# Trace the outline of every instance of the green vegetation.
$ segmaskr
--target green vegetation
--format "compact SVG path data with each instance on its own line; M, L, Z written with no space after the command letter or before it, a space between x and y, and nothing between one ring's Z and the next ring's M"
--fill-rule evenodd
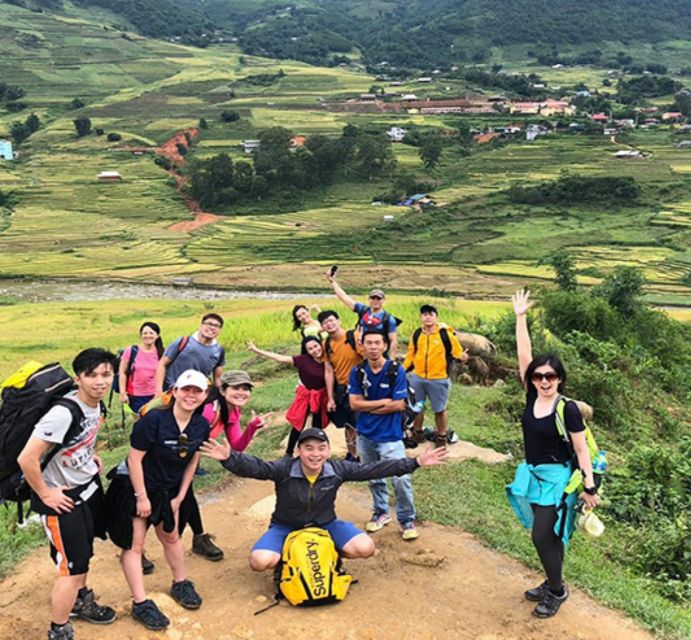
M600 509L607 528L604 536L595 541L576 534L570 547L565 570L569 584L579 585L607 605L617 607L666 638L687 638L691 625L687 606L689 580L684 541L688 533L689 487L688 395L691 352L689 329L642 305L631 273L619 273L596 292L542 292L530 319L535 351L557 351L565 361L569 375L567 394L592 403L595 409L594 430L610 461L605 490L608 504ZM131 343L143 318L160 320L166 342L195 328L202 313L212 310L227 318L221 340L228 350L229 366L247 368L260 383L251 402L256 411L284 411L295 389L293 370L255 357L244 349L244 341L252 337L260 346L294 354L298 342L291 330L290 302L239 300L212 303L163 300L72 302L0 305L0 316L7 347L0 355L0 377L6 376L26 359L69 362L75 351L88 344L102 344L112 349ZM511 376L502 388L454 387L451 396L451 423L463 439L513 455L516 460L496 466L474 461L455 463L413 478L421 517L470 531L491 546L537 568L538 563L527 532L521 528L505 501L504 488L522 454L519 420L524 394ZM457 327L479 331L490 336L497 346L499 362L514 367L513 319L506 303L474 303L442 298L423 298L436 304L444 320ZM5 573L32 547L44 544L44 535L37 526L15 530L11 511L0 510L0 565ZM128 427L123 431L116 399L100 444L107 468L125 456ZM387 299L387 306L403 319L402 334L409 337L416 325L421 298L394 296ZM265 456L273 456L286 429L279 426L259 435L252 451ZM223 480L219 466L205 461L212 475L201 479L205 486ZM323 309L334 304L333 298L318 301Z
M555 181L528 187L513 185L509 190L508 194L511 201L516 203L546 205L546 204L571 205L582 203L588 203L600 206L604 201L613 204L636 200L640 194L640 189L632 176L620 177L611 177L607 176L599 177L571 176L565 175Z

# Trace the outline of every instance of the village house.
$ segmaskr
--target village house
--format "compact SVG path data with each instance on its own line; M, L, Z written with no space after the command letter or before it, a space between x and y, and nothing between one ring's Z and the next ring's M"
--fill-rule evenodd
M361 101L370 101L368 102L374 101L377 99L377 95L373 93L364 93L359 96Z
M664 112L661 117L662 121L678 122L684 119L683 113L679 112Z
M599 123L603 124L608 122L610 119L608 115L604 113L600 112L601 113L592 114L590 117L593 122Z
M249 140L244 140L242 144L244 152L247 154L251 154L257 149L258 149L261 143L260 140L254 139L247 139Z
M416 82L421 83L428 83L432 82L432 78L430 77L420 77L416 79Z
M400 127L394 126L389 129L385 134L390 138L391 142L402 142L405 137L407 130Z
M643 157L641 152L637 150L631 150L625 149L627 150L620 150L613 154L615 158L619 159L636 158L641 158Z
M122 181L122 177L120 173L116 171L103 171L98 174L97 178L99 182L117 182Z
M0 158L3 158L5 160L13 160L14 158L12 143L10 140L0 139Z

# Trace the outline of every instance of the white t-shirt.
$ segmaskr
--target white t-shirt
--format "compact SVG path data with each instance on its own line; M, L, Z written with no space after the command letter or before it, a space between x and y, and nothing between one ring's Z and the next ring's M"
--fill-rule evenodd
M81 430L68 442L62 443L72 421L72 415L69 409L59 405L52 408L42 417L36 425L32 435L41 440L62 445L60 450L53 457L43 472L43 479L49 487L66 486L71 488L88 483L98 472L98 467L93 458L95 451L97 434L102 422L100 407L90 407L78 399L74 391L65 396L78 403L84 414L84 418L81 423Z

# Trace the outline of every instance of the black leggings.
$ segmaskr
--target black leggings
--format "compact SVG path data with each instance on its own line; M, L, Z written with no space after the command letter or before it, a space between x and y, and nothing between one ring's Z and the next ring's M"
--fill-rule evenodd
M301 431L299 431L293 427L291 427L286 450L286 456L292 456L298 440ZM312 428L322 428L321 409L319 413L311 413L306 416L305 422L303 425L303 430L307 425L310 415L312 419Z
M561 590L563 585L562 580L562 571L564 556L564 546L562 540L553 532L557 517L556 507L531 504L534 515L534 522L532 530L532 541L537 551L546 574L550 589L558 594Z
M180 507L178 526L178 531L181 536L187 524L189 524L194 535L200 535L204 532L199 505L193 490L193 486L191 484L187 493Z

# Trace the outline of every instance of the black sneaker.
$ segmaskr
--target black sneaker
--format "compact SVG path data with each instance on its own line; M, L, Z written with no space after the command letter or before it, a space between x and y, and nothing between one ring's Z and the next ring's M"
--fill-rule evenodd
M207 533L196 535L193 536L193 540L192 551L197 554L203 556L212 561L219 561L223 559L224 553L222 549L221 549L213 543L214 536Z
M545 594L542 601L537 605L533 611L533 615L540 618L546 618L554 616L558 611L560 607L567 599L569 594L565 586L564 586L562 595L558 596L548 589Z
M160 610L154 601L148 599L141 603L132 605L132 617L144 625L148 629L155 631L162 630L169 626L170 621Z
M541 602L549 589L548 585L548 581L545 580L543 583L536 587L526 590L524 593L526 600L533 602Z
M48 640L74 640L74 631L72 626L70 622L66 623L57 629L49 629L48 634Z
M193 583L189 580L185 580L178 582L173 582L170 592L171 596L182 606L187 609L198 609L202 603L202 599L196 591Z
M78 618L96 624L109 624L115 621L117 614L111 607L99 605L95 600L94 590L88 589L85 595L81 598L78 596L69 617Z
M143 553L142 555L141 561L142 567L143 575L149 575L153 573L155 569L154 563L149 560Z

